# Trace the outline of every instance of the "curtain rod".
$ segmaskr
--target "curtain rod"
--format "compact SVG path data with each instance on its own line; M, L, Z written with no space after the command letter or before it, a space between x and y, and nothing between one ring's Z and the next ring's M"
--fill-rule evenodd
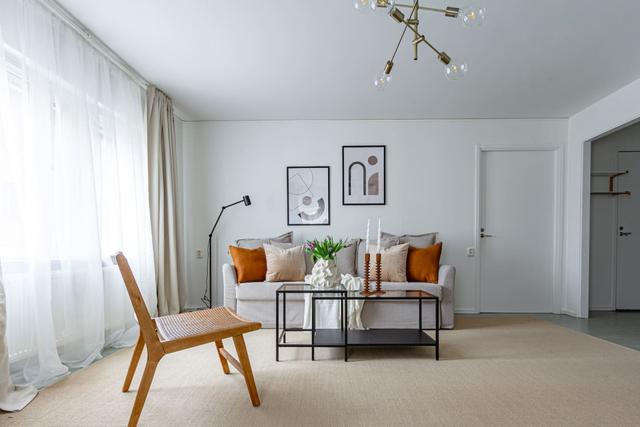
M40 4L47 8L48 10L83 37L87 42L132 79L137 84L144 90L151 84L132 67L89 30L76 18L57 2L54 0L39 0Z

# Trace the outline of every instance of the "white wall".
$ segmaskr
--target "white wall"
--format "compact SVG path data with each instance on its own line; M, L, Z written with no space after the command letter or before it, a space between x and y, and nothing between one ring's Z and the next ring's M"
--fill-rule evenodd
M592 196L590 204L590 252L589 291L589 306L591 310L615 310L615 302L613 281L616 265L616 261L613 255L618 236L617 223L617 198L608 196ZM618 171L618 152L622 150L640 150L640 124L635 124L592 142L591 147L591 171ZM604 176L591 176L591 191L608 191L608 178Z
M589 297L589 233L590 151L590 145L585 143L623 126L640 118L640 80L637 80L569 118L565 189L565 273L563 303L563 311L583 317L588 317Z
M198 307L204 290L206 260L194 257L197 249L206 250L207 235L222 205L239 200L242 195L249 194L254 202L251 207L237 206L227 211L216 231L214 247L214 273L217 301L222 301L220 265L227 260L226 246L236 238L272 236L293 229L296 241L326 235L359 237L363 235L367 217L381 217L386 231L397 233L439 231L444 244L443 262L457 266L456 307L458 311L477 311L474 279L475 259L466 257L465 249L474 245L474 165L475 145L564 145L567 137L567 120L411 120L406 121L277 121L255 122L185 122L183 126L183 157L185 226L187 278L189 283L188 307ZM387 206L341 206L341 146L350 144L387 144ZM286 227L286 186L285 169L287 165L329 165L331 169L331 226Z

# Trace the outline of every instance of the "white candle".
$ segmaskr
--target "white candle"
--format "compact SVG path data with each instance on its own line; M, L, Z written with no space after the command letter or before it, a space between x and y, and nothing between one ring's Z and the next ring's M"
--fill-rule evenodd
M368 219L367 222L366 236L365 253L369 253L369 249L370 231L370 219Z
M378 225L377 244L377 253L380 253L381 249L381 220L382 219L378 218Z

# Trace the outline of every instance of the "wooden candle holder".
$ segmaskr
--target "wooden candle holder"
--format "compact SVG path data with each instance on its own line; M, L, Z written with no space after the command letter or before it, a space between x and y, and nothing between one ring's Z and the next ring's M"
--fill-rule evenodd
M365 252L364 257L364 288L360 293L361 295L366 296L372 295L373 293L370 289L370 254Z
M382 265L381 258L381 253L376 253L376 288L375 292L372 292L376 295L382 295L386 293L386 292L381 289L381 269Z

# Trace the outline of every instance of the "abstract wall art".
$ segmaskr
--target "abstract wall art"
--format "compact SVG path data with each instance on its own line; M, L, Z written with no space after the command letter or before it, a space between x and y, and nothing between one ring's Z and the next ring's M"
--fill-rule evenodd
M330 187L329 166L294 166L292 167L287 167L287 225L330 225Z
M376 146L342 146L343 201L343 205L384 205L386 202L386 146L380 145Z

